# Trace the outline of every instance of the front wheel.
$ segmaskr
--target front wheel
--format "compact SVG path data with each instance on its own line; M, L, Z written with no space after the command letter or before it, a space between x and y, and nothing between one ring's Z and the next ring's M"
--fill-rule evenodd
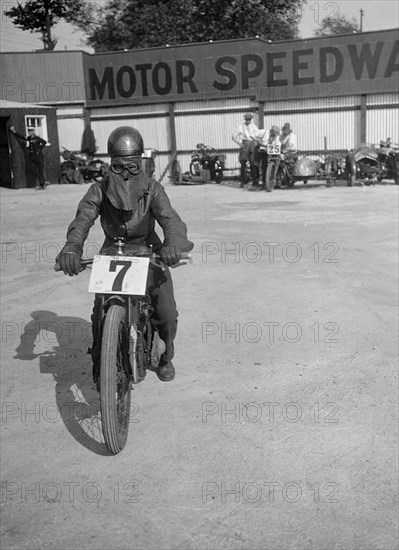
M355 185L356 181L356 165L355 161L351 159L351 160L347 161L346 173L347 179L347 186L351 187Z
M128 345L125 327L126 309L120 305L111 305L107 312L103 329L101 349L100 394L100 402L103 434L108 449L114 454L119 453L125 446L128 434L131 396L131 386L128 368Z
M276 163L272 162L270 162L267 167L266 174L265 183L267 192L271 192L274 188L276 183L277 167L278 167Z

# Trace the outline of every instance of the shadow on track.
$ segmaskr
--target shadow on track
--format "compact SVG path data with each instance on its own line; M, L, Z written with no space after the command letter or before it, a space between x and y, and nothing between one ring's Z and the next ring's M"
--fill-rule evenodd
M56 382L55 393L55 403L51 399L42 407L44 419L50 423L54 423L62 419L66 428L76 441L94 453L105 456L111 455L105 445L102 432L99 395L92 380L91 358L87 353L87 348L91 345L92 339L90 322L78 317L59 316L53 312L44 310L38 310L31 313L32 319L25 325L19 346L16 350L15 358L28 361L40 357L40 373L45 374L52 374Z

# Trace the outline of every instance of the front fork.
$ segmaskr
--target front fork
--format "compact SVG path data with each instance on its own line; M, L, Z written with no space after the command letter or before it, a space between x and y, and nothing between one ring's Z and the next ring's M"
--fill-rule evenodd
M119 303L125 307L127 312L127 317L125 321L126 327L130 327L133 319L137 319L137 315L133 315L133 297L127 295L127 299L117 296L112 296L101 294L96 294L95 300L95 304L92 315L92 331L93 343L91 348L88 348L88 353L92 355L93 367L92 373L93 375L93 380L95 383L99 380L100 374L101 349L103 328L106 314L110 306L114 303Z

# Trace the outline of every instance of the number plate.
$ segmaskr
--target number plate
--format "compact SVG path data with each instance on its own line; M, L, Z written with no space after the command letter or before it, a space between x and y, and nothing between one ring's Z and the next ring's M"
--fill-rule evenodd
M145 295L149 265L149 258L145 258L128 256L118 256L96 255L93 260L92 271L88 291L93 293L108 294L137 295Z
M268 155L280 155L281 153L281 145L278 143L270 143L272 144L267 144L267 151Z

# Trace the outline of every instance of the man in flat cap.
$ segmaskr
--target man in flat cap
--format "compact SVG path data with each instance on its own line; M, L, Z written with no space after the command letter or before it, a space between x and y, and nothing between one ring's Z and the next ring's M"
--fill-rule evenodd
M291 153L293 154L297 152L297 136L293 133L289 123L288 122L284 124L281 130L281 135L282 153L286 154Z
M241 188L245 186L245 171L247 162L249 162L253 186L257 187L259 184L259 175L254 158L254 152L256 144L255 138L257 137L259 130L257 126L252 122L253 114L247 111L244 115L244 122L238 126L232 136L233 141L239 145L240 149L239 153L240 171L240 186Z

